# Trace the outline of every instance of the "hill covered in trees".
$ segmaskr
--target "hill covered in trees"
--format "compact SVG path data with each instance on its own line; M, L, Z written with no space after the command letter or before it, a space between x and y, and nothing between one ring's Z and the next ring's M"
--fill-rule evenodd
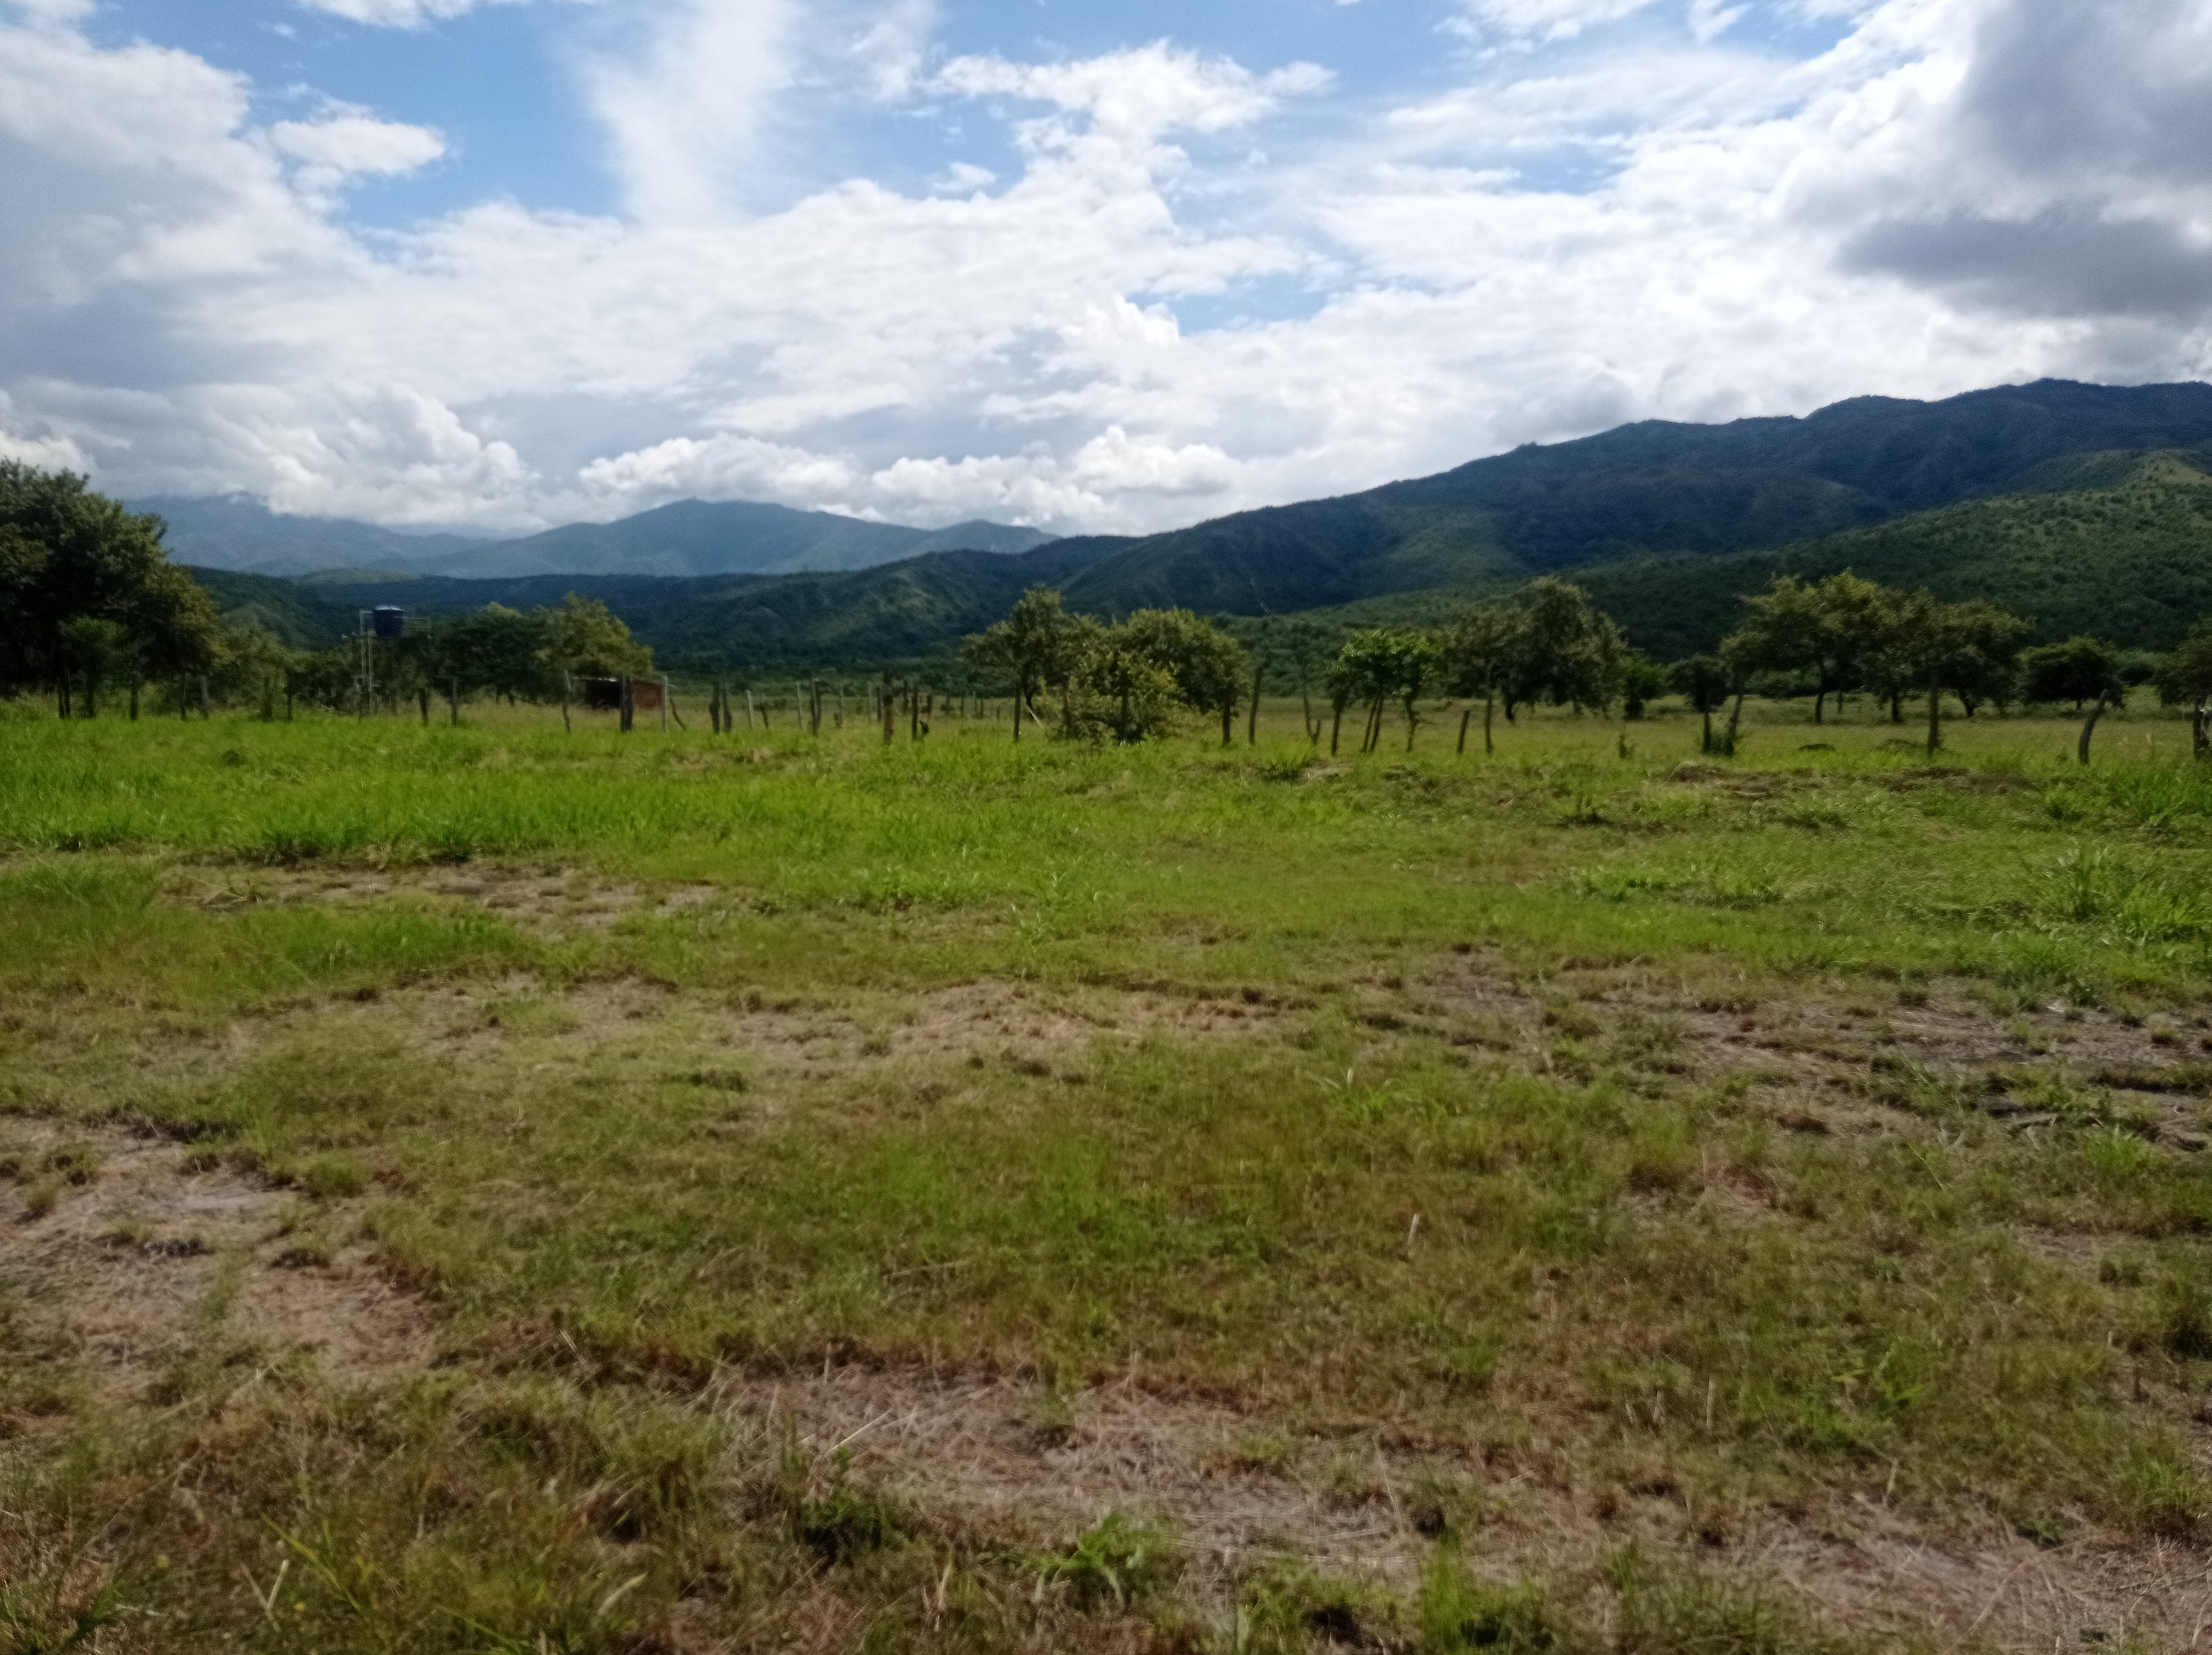
M1741 599L1786 573L1814 580L1847 570L1893 587L1925 587L1945 600L1988 600L2028 618L2039 642L2093 632L2138 648L2171 648L2195 617L2212 611L2212 453L2089 455L2070 469L2081 487L1975 500L1774 550L1716 556L1679 553L1610 560L1575 569L1572 578L1621 624L1633 643L1663 660L1711 648L1738 620ZM1334 612L1348 622L1409 619L1435 605L1437 593L1366 601ZM1495 590L1501 582L1487 581L1454 590L1473 598Z
M428 612L557 603L568 590L605 601L672 666L728 669L915 660L936 654L999 616L1030 584L1060 587L1071 610L1109 618L1152 606L1243 617L1321 611L1350 622L1417 617L1550 573L1571 573L1642 648L1667 659L1710 647L1735 620L1739 599L1785 571L1816 577L1848 568L1881 582L1996 602L2031 618L2042 639L2094 630L2131 647L2166 648L2212 601L2212 386L2106 387L2047 380L1926 403L1867 397L1796 417L1705 426L1649 421L1570 443L1527 447L1358 495L1234 514L1162 535L1070 538L1023 553L946 550L848 571L662 579L625 574L315 584L299 592L343 611L386 601Z

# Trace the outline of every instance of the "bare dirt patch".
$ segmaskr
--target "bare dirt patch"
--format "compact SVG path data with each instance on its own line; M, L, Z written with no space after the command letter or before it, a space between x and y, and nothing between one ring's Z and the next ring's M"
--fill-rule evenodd
M1577 1488L1461 1453L1409 1451L1382 1431L1301 1436L1221 1402L1154 1395L1131 1384L1107 1385L1060 1398L1021 1378L850 1367L726 1381L724 1404L771 1444L788 1427L818 1469L849 1455L851 1475L937 1519L975 1525L1013 1544L1041 1549L1063 1544L1110 1510L1163 1522L1178 1536L1187 1562L1185 1590L1218 1615L1225 1615L1239 1579L1274 1564L1308 1565L1331 1577L1410 1591L1425 1552L1449 1523L1465 1538L1479 1571L1496 1578L1594 1579L1603 1557L1629 1542L1748 1587L1791 1591L1839 1625L2024 1652L2138 1640L2140 1647L2197 1648L2212 1632L2212 1565L2201 1549L2172 1542L2118 1544L2089 1536L2048 1549L1999 1529L1934 1536L1879 1501L1849 1500L1830 1512L1692 1513L1669 1479L1635 1488Z
M115 1396L159 1396L161 1378L176 1366L222 1352L268 1364L306 1359L327 1377L349 1383L427 1366L434 1351L434 1321L427 1307L376 1274L362 1245L322 1239L343 1234L349 1215L343 1203L320 1203L309 1229L291 1222L292 1195L220 1164L203 1166L191 1147L120 1130L18 1117L0 1120L0 1141L18 1166L12 1181L0 1184L0 1286L61 1322L72 1353L96 1385Z
M1549 1039L1584 1039L1611 1056L1703 1086L1735 1080L1771 1104L1784 1127L1815 1132L1877 1127L1915 1086L1944 1086L1998 1120L2027 1126L2048 1118L2045 1097L2053 1088L2076 1092L2172 1153L2198 1153L2212 1144L2212 1044L2196 1019L2139 1019L2056 1001L2008 1017L1958 989L1791 994L1698 993L1650 982L1641 970L1571 961L1555 977L1526 986L1480 952L1441 959L1413 981L1387 980L1359 989L1361 1021L1539 1057Z
M579 870L509 867L473 863L454 867L382 867L338 864L265 867L187 867L171 873L168 885L175 898L199 907L230 910L260 905L348 905L409 899L441 901L481 909L550 939L606 928L633 914L673 914L704 908L731 895L714 885L690 884L662 888L603 880Z

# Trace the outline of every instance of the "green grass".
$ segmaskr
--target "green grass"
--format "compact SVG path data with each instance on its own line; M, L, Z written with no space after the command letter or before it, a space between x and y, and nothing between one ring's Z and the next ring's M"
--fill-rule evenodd
M437 1366L357 1383L264 1345L243 1266L164 1388L119 1396L69 1340L67 1294L0 1273L0 1650L62 1648L77 1620L119 1613L97 1647L394 1650L1099 1646L1299 1647L1356 1623L1403 1646L1654 1650L1889 1646L1895 1619L1840 1625L1729 1571L1734 1547L1778 1524L1824 1533L1871 1501L1937 1544L1989 1533L2125 1549L2206 1532L2204 1435L2212 1159L2188 1147L2211 1077L2212 776L2185 762L2185 726L2109 721L2085 770L2057 721L1958 720L1935 766L1884 722L1811 727L1763 709L1737 762L1703 761L1684 715L1624 727L1546 713L1504 729L1496 759L1455 755L1443 721L1368 760L1310 753L1280 709L1258 745L1075 749L945 719L930 741L563 733L543 713L425 730L402 721L0 723L0 1110L74 1124L82 1160L0 1147L29 1238L100 1192L99 1142L167 1134L207 1165L289 1189L306 1264L354 1256L436 1320ZM729 1387L856 1362L881 1370L1032 1375L1063 1435L1085 1387L1229 1399L1250 1419L1242 1476L1296 1479L1308 1444L1384 1439L1491 1490L1450 1506L1423 1586L1342 1585L1287 1563L1212 1596L1165 1517L1016 1536L742 1424ZM1607 1537L1515 1585L1461 1559L1539 1514L1531 1488ZM1401 1508L1436 1503L1406 1469Z

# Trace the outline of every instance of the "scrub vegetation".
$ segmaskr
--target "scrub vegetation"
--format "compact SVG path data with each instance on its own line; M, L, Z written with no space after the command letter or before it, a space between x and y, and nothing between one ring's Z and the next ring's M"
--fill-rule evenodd
M1006 718L842 721L616 735L610 715L474 705L459 726L407 717L61 721L26 705L0 731L0 1651L620 1652L787 1649L1723 1652L2186 1647L2212 1615L2212 782L2183 719L2112 712L2085 768L2074 719L1952 718L1936 760L1880 705L1747 704L1730 758L1708 754L1699 713L1658 698L1638 722L1528 705L1462 754L1434 702L1395 739L1330 753L1314 707L1274 701L1225 748L1212 717L1138 745L1012 738Z

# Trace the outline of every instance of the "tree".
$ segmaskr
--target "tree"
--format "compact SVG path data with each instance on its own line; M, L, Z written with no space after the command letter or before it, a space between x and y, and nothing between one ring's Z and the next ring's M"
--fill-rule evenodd
M1519 599L1520 623L1503 693L1509 722L1514 719L1518 703L1547 700L1555 704L1602 711L1618 694L1628 648L1616 624L1593 607L1583 589L1553 577L1542 577L1532 582Z
M1351 635L1325 674L1340 721L1343 709L1355 700L1364 703L1370 710L1360 751L1371 752L1379 744L1384 713L1390 703L1399 703L1407 726L1407 747L1410 751L1419 720L1417 702L1436 683L1443 666L1443 654L1437 644L1425 635L1402 629L1368 629Z
M1068 735L1110 733L1119 742L1132 743L1168 733L1173 726L1181 691L1174 674L1140 644L1126 626L1100 629L1077 672L1077 693L1071 700L1072 715L1063 733Z
M2118 652L2100 640L2081 635L2064 642L2030 650L2021 659L2024 694L2030 702L2071 701L2076 712L2094 699L2077 745L2077 759L2082 764L2089 764L2094 730L2108 708L2125 706L2127 686L2121 675Z
M1809 674L1814 680L1815 724L1823 722L1827 696L1856 686L1869 661L1895 638L1896 593L1846 571L1808 585L1790 575L1778 576L1767 592L1746 598L1752 616L1730 640L1730 659L1752 672Z
M61 715L69 717L73 710L70 691L71 679L82 681L84 691L82 717L96 717L99 692L104 682L129 672L134 652L124 628L115 621L94 615L80 615L63 622L58 630L56 653Z
M1063 726L1071 722L1073 682L1098 630L1095 622L1066 612L1059 591L1040 585L1029 587L1006 619L965 640L964 652L969 663L981 673L1008 681L1014 691L1014 739L1018 741L1024 706L1035 716L1034 696L1040 689L1061 688Z
M2119 653L2105 642L2087 636L2077 636L2063 642L2027 649L2020 658L2024 698L2033 703L2071 702L2077 713L2090 701L2110 697L2118 704L2126 687L2121 675Z
M602 600L581 598L571 592L561 609L542 611L545 631L541 657L553 673L586 677L637 677L650 674L653 666L651 648L634 642L626 624L612 614Z
M556 611L542 609L528 615L494 604L435 628L430 636L443 678L465 691L482 691L515 699L550 699L558 693L561 675L549 662Z
M2191 709L2192 752L2199 762L2212 758L2212 616L2199 620L2162 665L2155 681L2163 704L2185 705Z
M215 663L218 614L212 599L183 569L168 563L161 543L166 527L157 515L130 514L119 502L89 490L85 478L0 459L0 689L50 685L66 705L68 679L91 667L104 676L126 662L133 670L164 676L208 671ZM90 631L75 623L104 623Z
M1250 665L1243 649L1223 630L1188 610L1136 610L1116 631L1125 636L1128 647L1158 664L1173 678L1180 700L1194 709L1219 715L1224 746L1232 741L1234 715L1243 697Z
M1322 724L1311 707L1311 688L1328 652L1331 634L1320 624L1306 619L1294 618L1283 622L1274 637L1283 657L1289 662L1296 676L1302 703L1302 719L1310 745L1318 745Z
M1267 672L1273 664L1277 653L1275 635L1276 624L1273 617L1263 618L1255 630L1249 654L1251 665L1251 676L1247 709L1246 735L1248 746L1256 746L1256 728Z
M1932 755L1941 745L1941 700L1944 692L1974 694L2012 673L2028 623L2006 611L1983 602L1944 603L1923 592L1893 599L1894 637L1884 646L1894 653L1898 671L1924 689L1929 704L1928 750ZM2085 729L2083 739L2084 763L2088 735Z
M1666 669L1638 649L1630 648L1623 658L1620 683L1624 717L1632 720L1643 719L1649 703L1666 693L1671 684Z
M1712 727L1712 714L1726 704L1735 686L1735 677L1725 662L1712 655L1696 654L1675 664L1669 675L1673 687L1686 699L1692 709L1703 716L1702 751L1709 754L1716 751Z
M264 719L274 718L276 695L295 663L295 656L274 633L255 618L243 622L228 618L220 631L216 665L211 676L216 694L227 703L258 702Z
M1486 755L1494 754L1493 717L1497 698L1510 687L1520 655L1523 615L1518 608L1493 604L1463 612L1452 624L1443 640L1443 682L1449 694L1484 698L1484 738ZM1463 720L1461 745L1464 747L1465 723Z

